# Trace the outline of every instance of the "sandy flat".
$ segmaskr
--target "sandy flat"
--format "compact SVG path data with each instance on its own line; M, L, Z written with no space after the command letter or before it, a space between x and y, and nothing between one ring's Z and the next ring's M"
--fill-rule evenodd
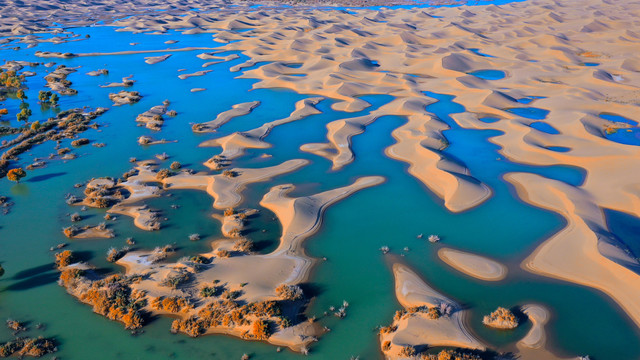
M498 262L485 257L458 250L446 248L442 248L438 251L438 255L441 260L457 270L478 279L488 281L498 281L504 279L506 276L508 271L506 266Z

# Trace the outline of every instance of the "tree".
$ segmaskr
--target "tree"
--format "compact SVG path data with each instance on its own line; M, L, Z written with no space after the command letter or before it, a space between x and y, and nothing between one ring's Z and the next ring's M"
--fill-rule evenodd
M51 91L46 91L40 90L38 96L38 100L42 103L46 103L50 102L50 98L52 95Z
M15 168L8 171L7 176L8 179L17 183L19 183L21 179L25 177L26 176L26 172L21 168Z
M36 131L41 127L41 123L38 121L36 121L31 124L31 130Z
M50 99L50 103L55 106L56 105L57 105L59 100L59 96L58 95L54 93L55 94L51 94Z
M23 108L16 116L17 120L20 121L26 121L32 115L32 111L27 107L25 108Z
M24 101L24 100L28 99L28 98L25 92L21 89L19 89L16 93L16 97L22 101L23 103Z

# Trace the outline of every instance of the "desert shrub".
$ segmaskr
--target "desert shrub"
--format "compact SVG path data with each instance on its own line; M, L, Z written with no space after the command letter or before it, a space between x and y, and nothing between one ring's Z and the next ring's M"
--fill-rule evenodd
M428 318L433 320L437 319L441 317L441 313L439 309L435 307L430 307L426 314Z
M407 345L402 348L400 352L400 355L406 357L412 357L416 355L416 351L414 347L412 346Z
M221 298L227 300L233 300L239 297L241 293L240 291L226 290L221 294Z
M269 325L267 321L263 320L255 320L252 324L251 329L251 333L256 339L261 340L266 340L271 334L270 335Z
M111 200L107 198L103 197L88 197L85 199L85 203L89 206L97 208L106 208L110 206L111 202Z
M167 178L173 175L172 171L168 169L162 169L157 172L156 177L158 180L162 180Z
M61 269L71 264L73 259L73 255L71 251L69 250L65 250L63 251L55 254L55 263L57 267L57 268Z
M175 251L173 246L171 245L166 245L162 247L156 247L149 256L148 259L151 263L155 263L157 262L165 259L171 254Z
M180 162L176 161L175 161L171 163L170 168L172 170L177 170L181 168L182 166Z
M492 327L502 329L512 329L518 326L518 320L514 314L509 310L503 307L499 307L489 315L483 317L483 324Z
M228 208L224 210L224 216L230 216L235 214L235 210L232 208Z
M78 213L75 213L71 214L70 218L72 222L77 222L82 220L82 218Z
M391 342L389 341L385 341L382 346L382 351L389 351L391 346Z
M152 308L159 310L165 310L174 313L181 312L181 311L185 312L193 308L193 307L186 298L178 296L173 296L164 298L159 297L154 299L151 304Z
M397 326L393 325L389 326L383 327L380 327L379 332L381 335L389 333L394 332L397 330Z
M480 360L483 359L479 356L471 354L463 353L453 350L443 350L436 354L424 354L420 357L425 360Z
M177 289L181 284L188 282L191 278L191 273L184 271L176 273L167 275L167 277L161 281L160 285L163 286L169 287L173 289Z
M223 250L218 250L217 253L216 253L218 257L222 258L226 258L230 257L230 252L227 250L221 249Z
M227 177L233 178L234 177L238 176L238 173L236 171L230 170L224 170L222 174Z
M281 284L276 289L276 294L280 299L285 300L297 300L303 298L303 292L301 288L297 285L293 285Z
M193 255L195 256L191 256L188 260L191 262L198 264L206 264L210 263L210 260L207 258L201 255Z
M240 240L236 240L233 246L233 250L238 252L249 253L252 251L253 247L253 243L251 240L245 239L238 239Z
M78 139L71 142L71 145L76 147L79 146L89 144L89 139L83 138L79 139Z
M15 332L25 331L27 330L24 324L25 323L20 322L16 320L11 319L7 319L6 324L8 329L12 330Z
M66 269L61 272L59 282L60 285L68 289L72 289L76 287L78 281L81 280L84 273L82 270L74 268Z
M217 295L220 291L220 287L216 286L204 286L200 291L200 296L204 298L217 296Z
M25 356L40 357L57 351L54 340L46 338L39 337L37 338L18 338L0 345L0 357L8 357L14 355L20 358Z
M139 329L143 324L142 308L146 305L145 292L133 290L130 286L130 284L141 281L141 277L136 275L129 276L121 275L112 275L100 280L92 282L90 287L84 292L79 295L80 300L93 306L93 311L108 318L108 319L122 322L126 329Z
M124 247L120 249L117 249L113 247L111 247L107 252L106 260L109 262L115 262L121 258L129 251L129 247Z

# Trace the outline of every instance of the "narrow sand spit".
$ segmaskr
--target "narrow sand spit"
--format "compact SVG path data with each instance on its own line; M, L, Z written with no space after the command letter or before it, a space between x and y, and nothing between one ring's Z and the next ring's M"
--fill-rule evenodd
M145 63L152 65L155 64L162 62L166 60L170 57L171 57L171 54L167 54L165 55L158 56L152 57L146 57L145 59Z
M380 330L380 340L383 347L383 353L387 359L400 359L404 358L399 352L406 346L421 348L425 346L448 346L452 347L485 350L485 346L471 334L464 324L465 312L460 305L430 287L414 272L406 266L396 262L392 267L395 279L395 293L398 301L406 310L397 314L391 326ZM449 309L449 314L442 314L439 318L433 319L428 317L427 313L413 310L421 307Z
M260 101L251 101L253 102L248 102L236 104L232 106L232 109L225 111L219 114L216 119L208 122L195 124L193 126L193 131L201 133L212 132L216 130L221 126L225 124L234 118L237 117L246 115L250 113L257 107L260 105Z
M214 70L201 70L203 71L199 71L192 73L188 74L184 74L178 75L178 78L182 80L189 79L187 78L194 77L203 76L212 71Z
M59 58L82 57L105 56L130 55L135 54L157 53L166 52L182 52L204 50L214 50L218 48L202 47L188 47L186 48L170 49L172 48L153 50L134 50L114 52L102 52L80 53L70 53L48 52L36 51L34 55L44 58ZM168 54L154 57L147 57L145 62L149 64L153 64L164 61L172 55Z
M488 281L498 281L503 279L506 277L508 270L506 266L498 262L485 257L462 251L448 248L441 248L438 252L438 257L444 262L459 271L478 279Z
M324 99L320 97L314 97L301 100L296 103L295 109L288 117L266 123L259 127L245 132L235 132L227 136L221 138L205 141L199 145L203 147L213 147L220 146L223 150L219 156L226 160L232 160L243 155L246 149L257 148L265 149L271 147L271 145L262 140L270 133L274 127L295 121L301 120L312 115L318 114L321 112L314 106ZM206 161L205 165L209 167L217 167L217 165Z

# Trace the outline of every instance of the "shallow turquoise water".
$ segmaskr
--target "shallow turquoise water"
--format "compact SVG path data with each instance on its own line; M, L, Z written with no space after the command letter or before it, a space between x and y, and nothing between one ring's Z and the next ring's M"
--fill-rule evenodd
M434 286L471 309L471 326L487 343L506 351L528 331L529 323L510 333L491 331L479 324L483 315L499 306L513 307L533 302L544 304L555 312L548 329L552 346L564 355L590 354L596 359L631 359L640 356L639 331L607 296L595 291L523 272L517 266L539 243L565 225L558 216L520 202L501 176L512 171L532 172L577 186L585 180L582 170L565 166L535 167L512 163L500 156L498 147L487 140L501 132L460 129L448 114L465 111L445 89L425 93L439 101L426 108L452 127L444 133L451 145L443 152L465 164L476 178L493 188L494 196L478 208L456 215L444 210L441 200L405 171L408 165L385 157L384 149L395 142L389 133L407 120L393 116L382 117L353 139L354 162L339 171L332 171L330 161L298 150L301 144L326 141L326 123L337 119L363 115L392 99L384 95L362 97L373 106L360 113L333 112L329 98L317 106L324 113L275 128L266 139L275 147L250 151L235 163L241 167L264 167L294 158L310 159L311 164L296 172L276 178L273 182L253 184L245 192L245 206L261 209L261 215L250 221L250 236L265 253L274 248L281 230L271 213L257 204L272 185L294 182L298 187L293 195L301 196L346 185L362 175L384 175L388 181L335 204L327 212L320 232L307 241L308 253L315 257L328 259L319 263L309 286L317 294L307 313L320 317L329 307L349 300L348 316L342 320L332 317L319 320L333 330L312 348L312 359L345 359L354 354L364 359L380 359L375 326L388 324L399 305L395 300L391 273L379 248L386 244ZM167 61L149 66L142 59L156 54L86 57L54 61L83 68L68 77L80 94L60 99L60 109L89 105L112 107L97 122L106 126L85 132L85 137L108 144L101 150L88 145L73 151L80 157L70 162L53 161L45 168L33 171L19 186L0 179L0 194L10 195L15 203L11 215L0 217L0 261L7 272L0 282L0 319L11 317L32 323L30 335L54 336L60 343L58 356L64 359L240 358L243 353L252 353L256 359L298 359L302 356L286 351L278 354L273 346L222 336L208 336L195 339L169 333L170 318L151 321L141 336L131 336L122 326L92 313L90 308L77 302L56 284L57 276L49 247L65 241L82 258L107 271L119 271L104 259L107 248L124 246L126 237L133 237L141 249L175 243L179 249L176 257L209 250L208 239L220 236L219 223L210 217L215 211L207 193L179 190L146 202L167 218L160 232L145 232L133 226L131 219L121 216L111 224L117 236L112 239L67 241L60 229L70 224L68 214L79 210L64 204L65 193L80 193L72 185L96 176L119 176L130 168L129 156L146 159L164 151L185 166L205 171L202 162L221 150L196 146L204 140L257 126L289 115L296 101L306 97L285 90L250 90L254 80L237 78L227 69L247 58L211 66L213 73L180 81L177 69L186 68L185 73L198 71L204 61L194 56L204 51L175 52ZM173 32L165 35L129 34L106 27L75 28L74 32L91 35L90 40L58 45L44 43L33 49L2 50L4 57L20 60L42 61L32 55L35 50L86 52L197 46L217 46L210 34L184 36ZM491 256L509 265L511 272L505 281L491 284L476 281L449 268L436 257L438 247L445 245ZM230 121L213 134L194 135L189 123L207 121L239 102L261 100L262 104L250 114ZM135 116L157 104L168 98L179 116L167 119L159 134L135 125ZM120 88L102 89L98 85L113 82L134 73L135 89L145 97L137 104L113 108L107 94ZM34 100L44 84L45 67L34 68L39 74L28 79L30 102L36 119L53 115L50 110L40 111ZM633 220L611 214L612 229L635 250ZM49 142L22 155L19 166L55 151ZM138 136L151 134L156 138L177 139L178 143L141 147L135 142ZM102 222L103 210L86 210L83 225ZM443 245L433 245L415 237L420 233L441 235ZM84 73L106 67L110 75L91 78ZM18 100L7 100L12 125ZM530 110L522 116L544 119L546 113ZM203 240L192 242L186 237L193 232L203 234ZM0 328L0 341L10 337L7 328ZM196 94L188 91L197 86L209 89ZM171 47L163 43L171 38L181 41ZM34 330L37 322L47 324L43 330ZM258 157L266 152L271 158Z

